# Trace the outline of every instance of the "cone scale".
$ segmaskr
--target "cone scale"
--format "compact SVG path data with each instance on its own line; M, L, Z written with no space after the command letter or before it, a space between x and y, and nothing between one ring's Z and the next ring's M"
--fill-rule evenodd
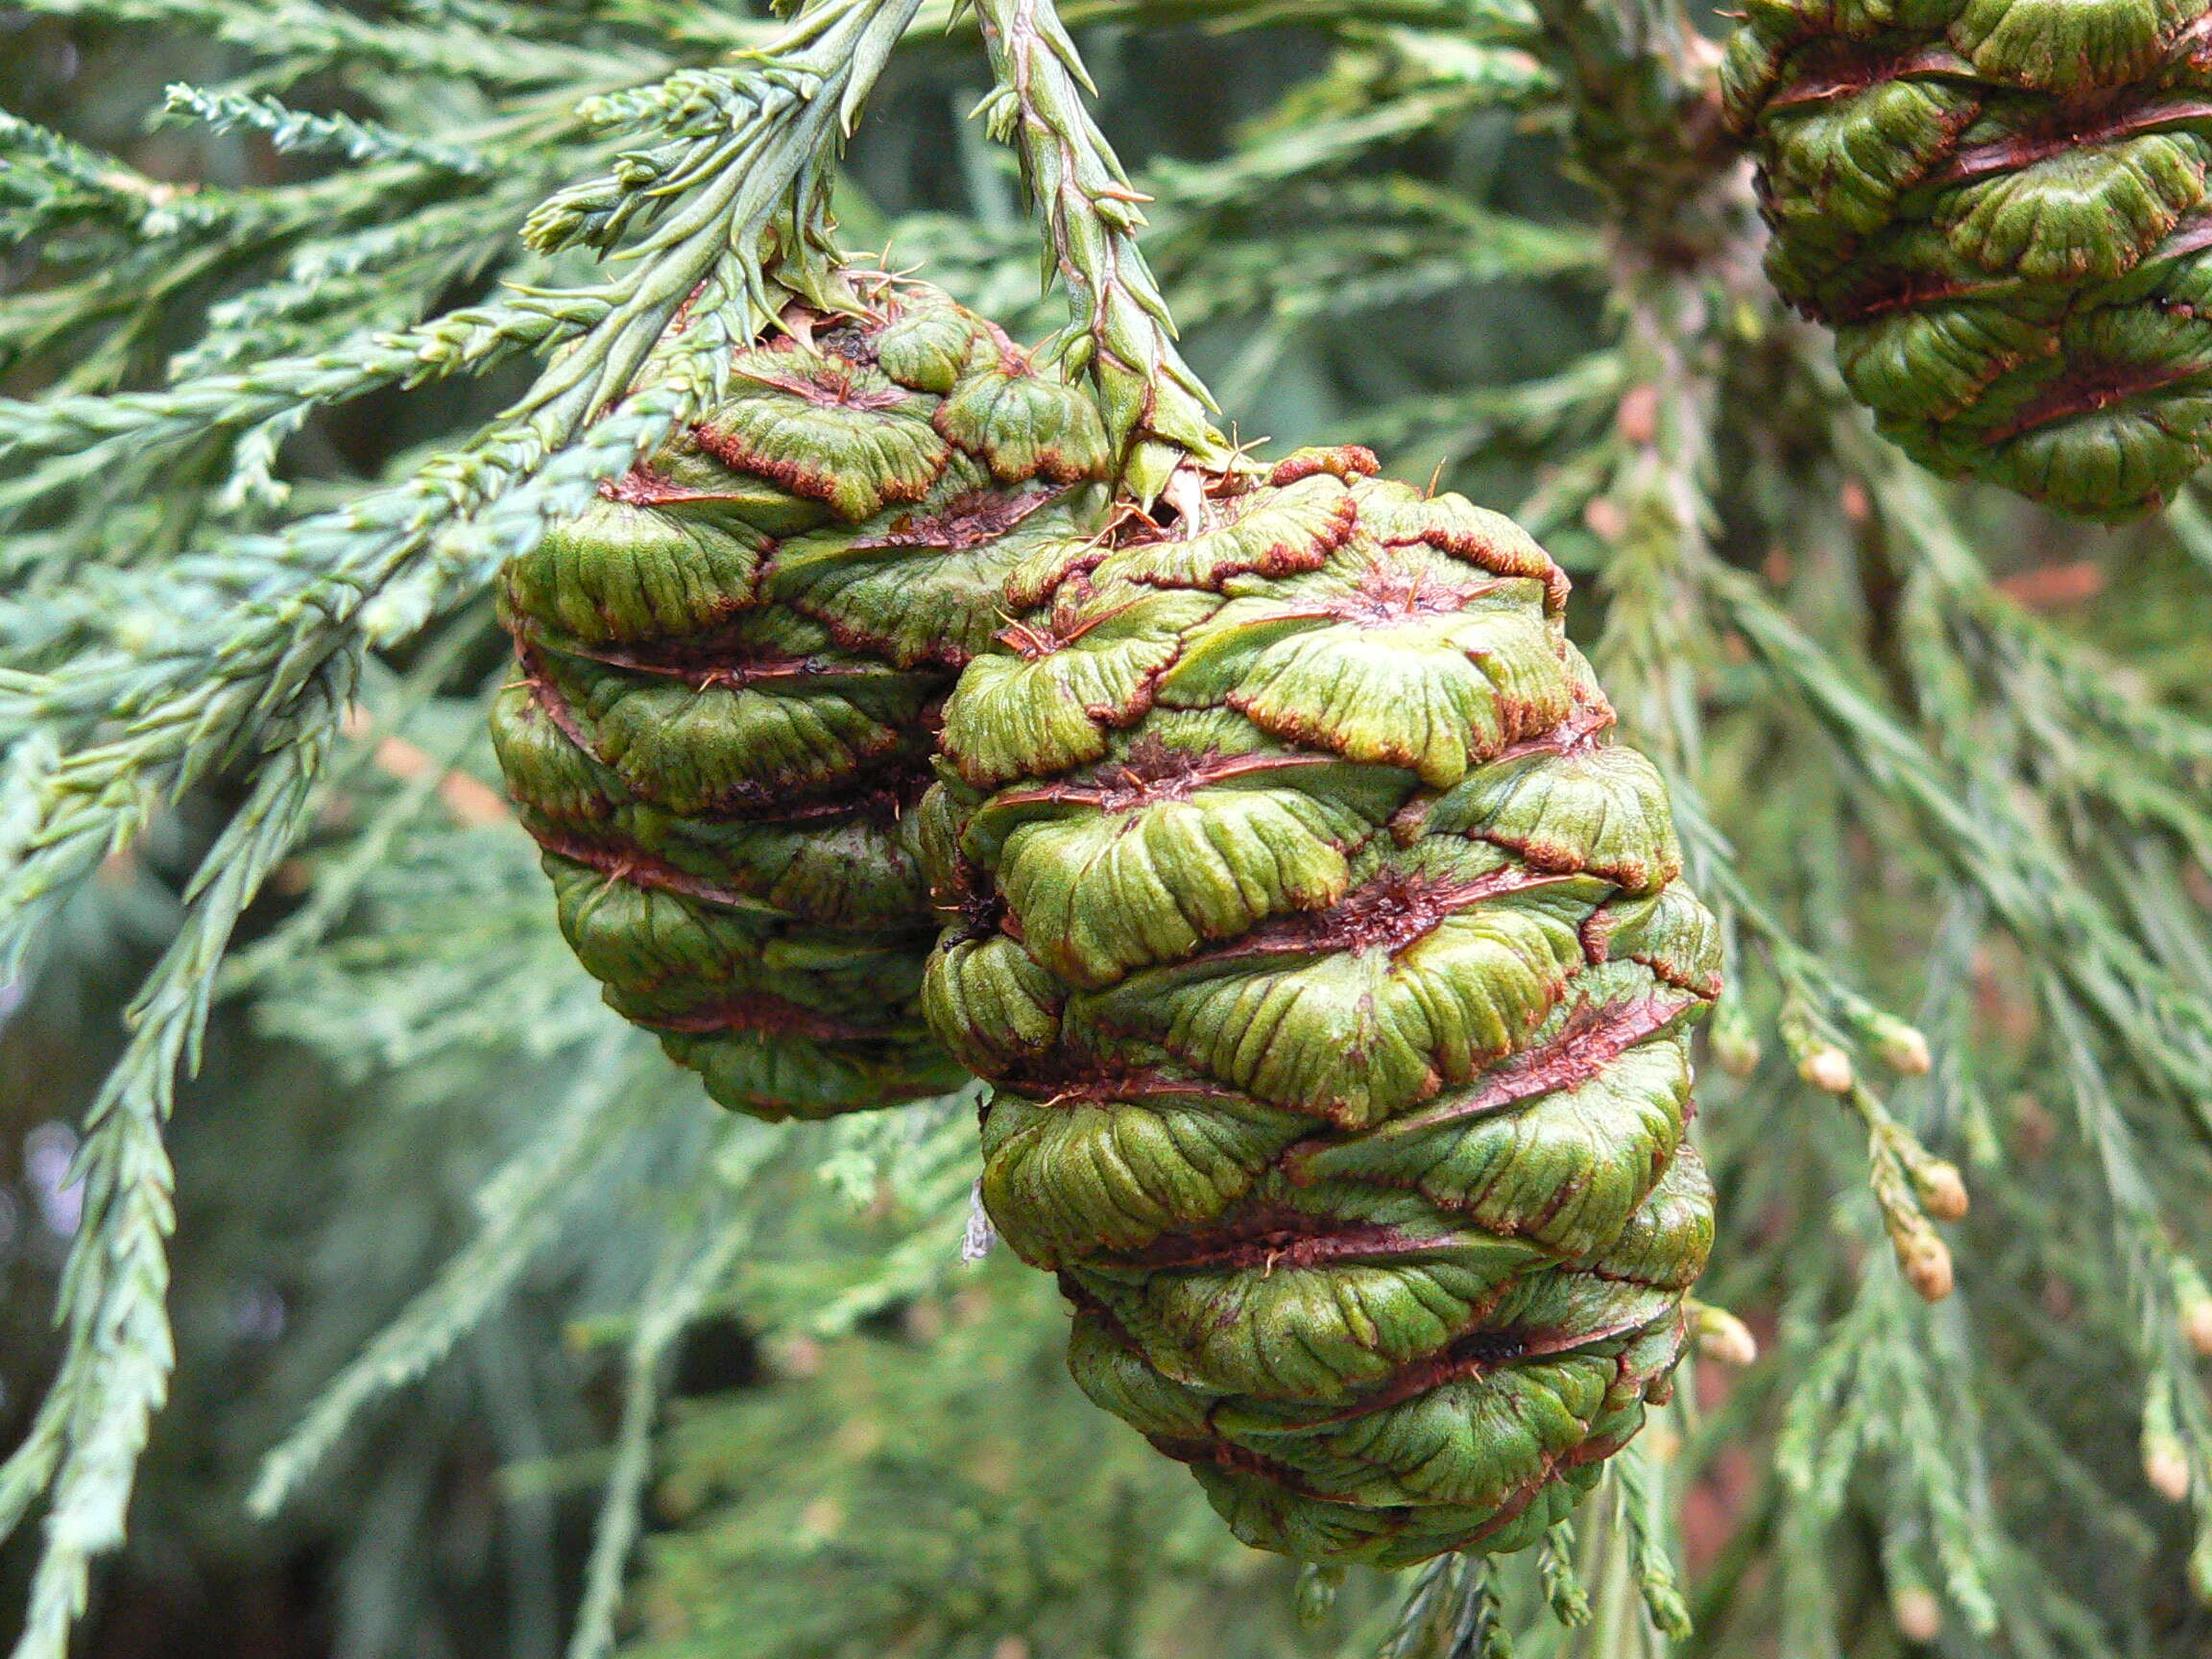
M1646 759L1607 739L1613 715L1561 626L1568 582L1525 532L1463 500L1377 479L1365 451L1301 451L1264 481L1214 479L1196 519L1160 526L1131 512L1091 545L1044 547L1010 570L1011 627L970 665L945 712L941 785L922 808L925 854L951 923L930 966L925 1002L947 1047L995 1085L983 1120L983 1200L998 1232L1027 1262L1054 1272L1076 1310L1070 1363L1083 1389L1191 1470L1244 1542L1313 1561L1405 1565L1446 1551L1522 1548L1568 1511L1665 1391L1685 1341L1681 1301L1711 1243L1711 1188L1689 1142L1689 1029L1719 989L1715 926L1683 886L1663 782Z
M918 1006L923 967L935 928L915 840L914 806L927 783L938 710L959 669L998 627L1005 571L1042 546L1087 535L1106 457L1103 432L1087 398L1035 368L993 326L924 285L859 277L853 316L787 312L784 332L735 356L729 400L603 492L595 507L508 565L500 598L521 670L494 707L493 736L504 772L555 886L563 930L617 1011L652 1030L721 1104L768 1118L826 1116L956 1089L966 1075L930 1037Z
M1835 330L1842 377L1890 439L1939 473L1984 477L2076 515L2118 520L2161 503L2212 454L2212 5L2203 0L1749 0L1722 70L1728 121L1758 156L1761 204L1773 232L1767 271L1785 300Z

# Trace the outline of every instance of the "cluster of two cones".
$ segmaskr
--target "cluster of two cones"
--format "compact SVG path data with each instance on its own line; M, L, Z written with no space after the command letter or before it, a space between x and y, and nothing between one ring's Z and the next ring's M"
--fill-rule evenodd
M1363 451L1301 453L1265 477L1221 477L1156 517L1109 509L1105 441L1087 403L933 291L890 283L863 291L861 314L741 355L734 400L510 571L506 597L526 670L499 711L501 757L556 880L567 933L618 1009L655 1029L726 1104L769 1115L822 1115L986 1079L984 1202L1015 1251L1057 1274L1078 1311L1070 1362L1086 1391L1194 1470L1245 1540L1312 1560L1401 1564L1455 1548L1517 1548L1562 1516L1663 1392L1683 1342L1681 1302L1710 1245L1711 1192L1688 1142L1688 1027L1718 989L1714 926L1682 886L1664 789L1648 762L1607 740L1611 713L1562 629L1566 580L1517 526L1464 502L1376 479Z

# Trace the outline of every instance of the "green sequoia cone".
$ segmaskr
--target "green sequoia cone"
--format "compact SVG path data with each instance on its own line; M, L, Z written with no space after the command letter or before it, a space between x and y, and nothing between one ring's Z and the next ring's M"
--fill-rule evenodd
M878 279L857 288L855 316L787 313L788 333L736 354L731 397L506 568L501 595L522 671L495 707L493 732L501 764L556 887L562 928L616 1010L652 1029L721 1103L768 1118L824 1116L956 1088L965 1075L929 1036L918 1005L924 961L935 930L910 811L927 784L936 716L958 670L998 627L1005 570L1096 514L1105 438L1087 397L1035 369L997 329L928 287Z
M1406 1564L1451 1549L1513 1550L1569 1510L1663 1392L1684 1343L1682 1301L1710 1246L1712 1191L1689 1142L1689 1027L1718 991L1719 947L1712 918L1683 887L1664 784L1649 762L1606 739L1613 715L1561 625L1568 582L1537 544L1499 515L1372 477L1373 457L1355 449L1294 455L1264 485L1215 479L1200 521L1160 529L1133 513L1091 546L1045 548L1015 570L1008 591L1024 617L971 664L945 711L943 786L924 805L925 843L951 925L929 967L927 1013L951 1051L997 1086L984 1118L984 1204L1020 1256L1056 1273L1077 1310L1070 1362L1084 1390L1192 1469L1243 1541L1312 1560Z
M1767 272L1786 300L1835 329L1842 375L1893 441L1938 472L1984 476L2074 514L2118 519L2158 503L2212 454L2212 216L2206 179L2212 156L2212 0L1745 0L1746 18L1727 51L1723 85L1730 123L1757 148L1762 205L1773 231Z

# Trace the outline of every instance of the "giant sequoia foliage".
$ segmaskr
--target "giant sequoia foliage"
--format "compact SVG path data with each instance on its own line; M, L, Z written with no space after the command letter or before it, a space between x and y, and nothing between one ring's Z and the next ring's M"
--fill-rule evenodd
M23 0L0 9L0 1122L1 1587L23 1659L88 1653L806 1655L2188 1654L2212 1632L2212 748L2199 343L2205 8L2168 0L1762 0L1738 20L1680 0L829 0L780 9L699 0ZM1171 641L1178 664L1049 693L1070 661ZM925 991L926 861L956 911Z

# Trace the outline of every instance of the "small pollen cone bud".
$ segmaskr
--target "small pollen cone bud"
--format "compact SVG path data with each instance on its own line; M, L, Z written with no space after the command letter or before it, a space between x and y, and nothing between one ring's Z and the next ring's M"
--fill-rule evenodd
M2183 1334L2195 1352L2202 1356L2212 1356L2212 1296L2185 1304L2180 1312L2180 1324Z
M1762 1057L1762 1044L1741 1002L1727 998L1716 1010L1710 1029L1710 1051L1715 1062L1725 1073L1738 1078L1748 1077L1756 1071Z
M1928 1213L1937 1220L1954 1221L1961 1219L1969 1213L1970 1198L1961 1175L1956 1166L1946 1161L1931 1162L1914 1171L1914 1184Z
M1849 1056L1842 1048L1830 1045L1823 1045L1807 1053L1799 1063L1799 1076L1815 1087L1831 1094L1849 1094L1855 1080L1855 1072Z
M1617 412L1617 430L1623 441L1634 445L1648 445L1657 435L1660 397L1657 387L1647 384L1631 388L1623 397Z
M2147 1435L2144 1447L2144 1472L2148 1483L2169 1502L2181 1503L2188 1497L2192 1482L2191 1473L2184 1450L2178 1441L2169 1434Z
M1722 1070L1732 1077L1747 1078L1756 1071L1762 1058L1762 1046L1756 1037L1747 1032L1716 1032L1712 1047L1714 1059Z
M1629 520L1625 510L1610 496L1597 496L1589 502L1583 513L1584 525L1595 535L1608 542L1620 542L1628 534Z
M826 1358L818 1341L802 1335L790 1338L776 1349L772 1357L774 1369L782 1376L799 1380L804 1380L818 1375Z
M1900 1266L1914 1290L1928 1302L1937 1302L1949 1297L1955 1286L1955 1270L1951 1253L1947 1245L1930 1230L1896 1240L1895 1248Z
M1755 1362L1759 1353L1756 1337L1743 1320L1726 1310L1709 1305L1699 1305L1695 1311L1695 1331L1699 1352L1718 1362L1736 1369L1745 1368Z
M1306 1563L1299 1573L1294 1594L1296 1615L1302 1623L1314 1625L1325 1622L1335 1602L1338 1590L1346 1575L1344 1568Z
M1925 1586L1912 1585L1899 1588L1893 1592L1891 1606L1893 1622L1898 1632L1906 1641L1918 1645L1932 1644L1940 1636L1943 1623L1943 1610L1940 1599Z
M1924 1075L1931 1070L1934 1062L1928 1038L1916 1028L1901 1022L1884 1021L1878 1032L1879 1052L1886 1064L1898 1072L1908 1075Z

